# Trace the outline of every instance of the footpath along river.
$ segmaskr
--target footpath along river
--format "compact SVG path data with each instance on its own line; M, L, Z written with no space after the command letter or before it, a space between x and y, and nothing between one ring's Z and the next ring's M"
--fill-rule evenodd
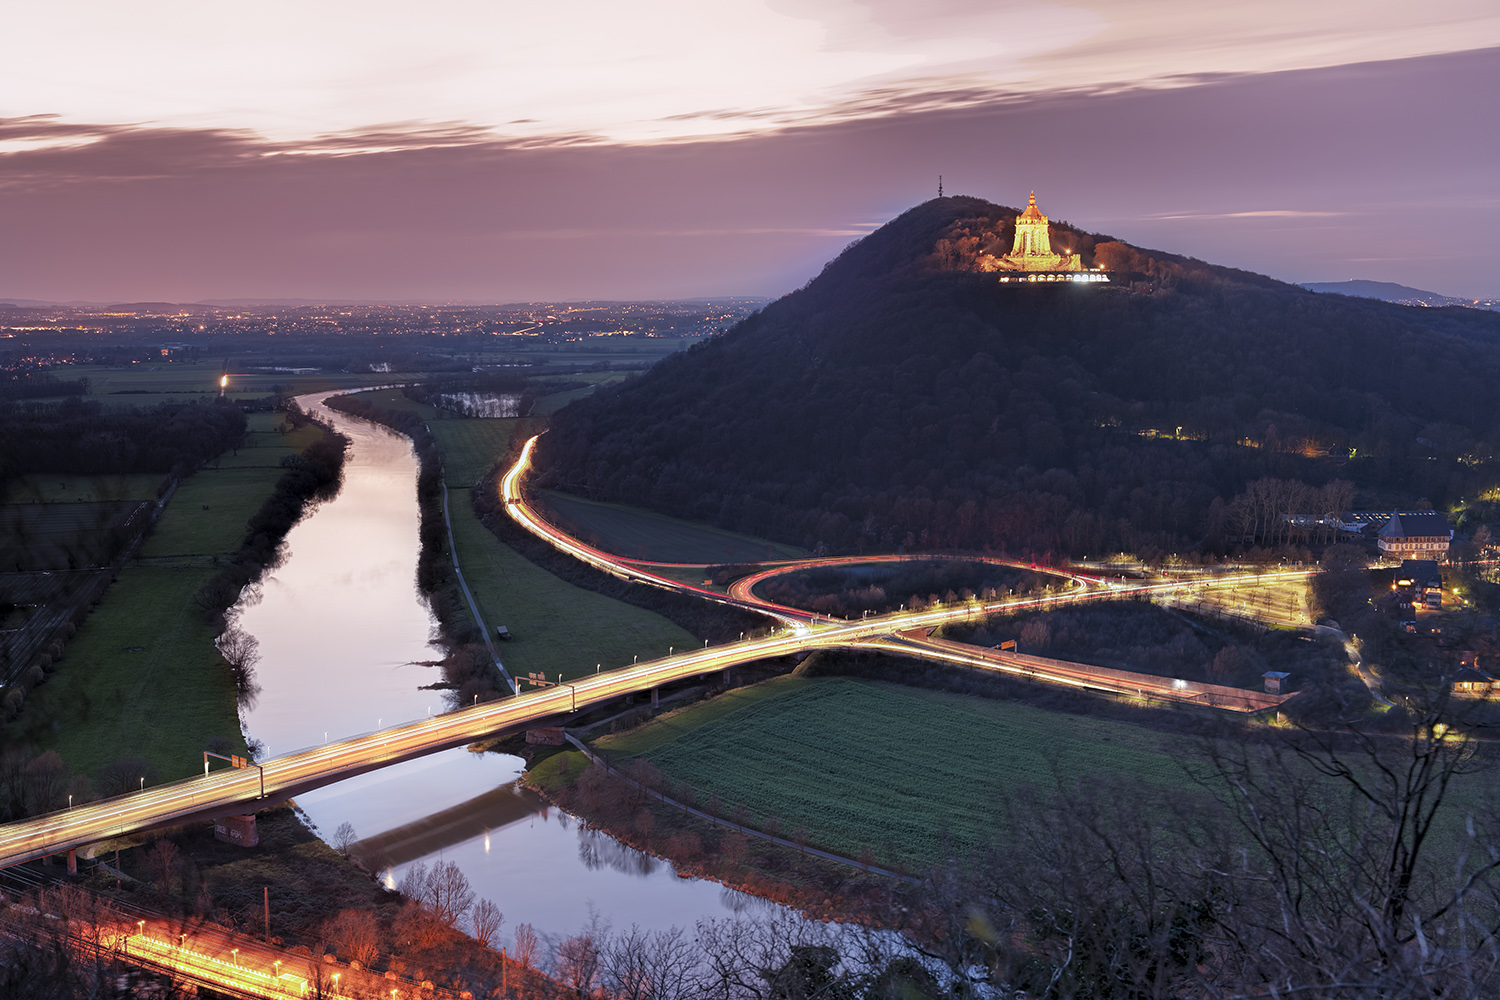
M270 757L443 711L443 693L419 688L442 679L437 667L419 665L440 655L431 644L437 626L415 588L418 549L417 462L409 440L386 429L321 407L325 392L299 398L299 404L351 438L341 492L291 529L281 563L243 596L236 610L241 626L260 641L259 697L243 714L247 735L261 741ZM426 828L395 850L388 882L393 885L411 863L457 861L480 897L492 899L506 915L502 944L522 922L551 939L578 932L596 911L616 928L692 927L698 920L773 905L708 881L679 878L672 867L580 825L515 785L523 761L510 755L476 754L461 748L378 771L297 797L325 841L346 821L361 839L427 820Z

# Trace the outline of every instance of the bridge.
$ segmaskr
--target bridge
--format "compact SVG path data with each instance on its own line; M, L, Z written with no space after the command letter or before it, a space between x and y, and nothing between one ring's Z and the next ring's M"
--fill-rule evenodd
M1230 573L1188 580L1109 581L1069 571L1030 567L1067 578L1071 586L1062 592L937 606L844 620L773 604L756 597L747 586L730 595L676 581L638 563L604 553L556 529L530 507L521 489L536 441L533 437L499 485L508 513L518 524L565 552L618 577L770 615L781 624L771 635L686 651L491 702L278 756L245 769L226 769L0 826L0 868L139 832L241 813L350 777L481 740L561 722L585 710L631 695L761 660L823 649L873 649L1083 689L1249 712L1272 708L1286 697L979 648L929 637L938 626L980 619L995 612L1140 595L1171 595L1305 578L1315 571L1299 569L1265 573ZM790 562L782 571L849 559Z

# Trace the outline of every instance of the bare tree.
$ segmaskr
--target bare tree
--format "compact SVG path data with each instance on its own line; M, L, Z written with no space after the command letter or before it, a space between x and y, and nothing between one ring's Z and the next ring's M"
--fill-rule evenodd
M613 937L602 950L602 983L606 992L616 1000L686 1000L704 993L706 971L701 950L680 928L653 932L642 931L638 926L632 926L629 932Z
M564 939L558 946L555 958L554 976L581 1000L592 995L598 982L600 967L600 943L591 931L584 932Z
M1241 902L1233 919L1220 922L1245 963L1244 980L1293 985L1306 990L1364 990L1358 995L1480 997L1500 992L1500 819L1493 811L1493 764L1464 729L1462 715L1445 695L1414 700L1409 733L1398 735L1351 732L1303 732L1288 750L1214 746L1204 788L1212 790L1250 844L1238 864L1224 870ZM1472 785L1478 773L1489 787L1454 798L1455 784Z
M332 840L332 845L337 852L347 857L352 847L358 839L355 829L350 822L344 821L335 830Z
M32 814L40 814L54 810L66 804L65 795L70 776L66 766L56 751L46 750L25 766L25 776L27 810Z
M478 901L473 907L470 913L470 919L476 939L481 947L490 947L492 942L499 934L504 922L503 913L493 901L486 898Z
M475 895L470 883L456 862L449 861L435 863L428 878L426 902L441 921L450 928L455 928L474 903Z
M180 882L177 870L181 852L177 845L169 839L161 838L155 842L147 855L147 868L160 891L164 893L171 893L175 891L175 884Z
M253 699L259 690L254 678L254 669L260 659L259 640L232 623L215 641L220 654L230 669L240 700L247 701Z
M380 938L376 923L367 911L356 909L345 909L325 924L324 934L338 953L367 967L380 953Z
M514 934L514 958L523 968L528 970L532 968L536 960L538 949L538 937L533 927L528 922L518 925Z

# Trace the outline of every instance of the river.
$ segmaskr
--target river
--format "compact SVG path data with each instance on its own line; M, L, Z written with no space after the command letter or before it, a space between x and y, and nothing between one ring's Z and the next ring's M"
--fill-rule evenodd
M247 736L261 740L269 757L424 716L444 708L442 692L419 689L442 679L438 667L422 664L442 655L432 644L437 626L415 588L419 517L415 494L417 462L409 440L382 427L322 408L323 393L299 398L301 407L330 422L350 439L341 492L295 526L286 538L281 563L245 594L236 609L240 625L260 641L259 698L242 713ZM297 802L326 841L347 821L361 839L397 830L388 885L413 863L441 860L458 862L480 898L492 899L506 915L505 941L520 923L530 923L545 940L577 932L597 913L617 928L692 927L698 920L771 905L709 881L680 878L672 867L579 824L516 785L523 763L518 757L456 749L357 777L298 797Z

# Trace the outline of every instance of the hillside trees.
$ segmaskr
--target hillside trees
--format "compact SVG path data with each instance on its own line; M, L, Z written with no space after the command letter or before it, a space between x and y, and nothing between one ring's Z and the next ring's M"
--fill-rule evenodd
M726 334L664 361L640 377L576 402L557 414L537 456L540 484L834 551L910 548L981 548L1090 555L1104 550L1215 551L1232 542L1227 508L1257 480L1297 481L1316 491L1339 479L1367 489L1444 501L1477 494L1486 479L1475 457L1500 447L1500 413L1479 403L1500 376L1500 317L1471 310L1423 310L1306 292L1268 279L1157 252L1125 247L1117 283L1105 286L1016 288L945 262L942 240L969 239L1008 211L973 199L948 198L919 206L845 251L810 285L762 310ZM1252 534L1286 537L1252 506Z

